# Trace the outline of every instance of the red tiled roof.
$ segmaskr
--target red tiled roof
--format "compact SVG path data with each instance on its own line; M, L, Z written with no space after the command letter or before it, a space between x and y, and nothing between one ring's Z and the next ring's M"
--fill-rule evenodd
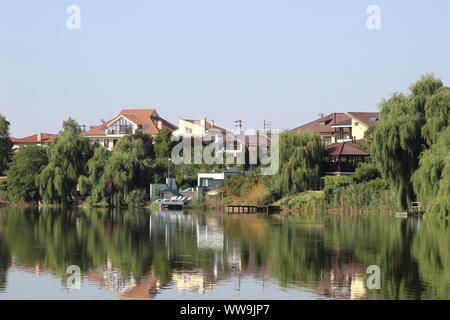
M293 129L293 131L309 130L320 133L331 133L338 132L338 128L332 128L331 126L337 123L342 122L346 120L351 119L347 114L343 113L332 113L316 120L306 124ZM344 128L344 132L348 132L349 128Z
M378 120L379 114L378 112L348 112L347 114L354 119L363 123L367 125L367 126L373 124Z
M370 154L369 153L362 150L358 147L358 143L349 141L350 142L345 142L332 144L324 146L325 151L328 156L370 156Z
M59 134L39 133L34 135L22 138L14 138L12 137L10 138L13 143L49 143Z
M159 116L155 109L123 109L115 118L105 122L83 133L89 135L105 135L105 131L104 127L115 121L115 120L121 116L126 118L135 124L143 127L142 132L149 134L158 134L162 128L166 128L172 131L176 130L178 128L166 120L159 117ZM161 129L159 126L159 121L161 121Z

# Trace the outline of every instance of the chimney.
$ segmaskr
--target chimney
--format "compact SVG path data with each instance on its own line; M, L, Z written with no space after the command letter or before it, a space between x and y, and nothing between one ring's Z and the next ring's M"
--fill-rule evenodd
M40 142L42 141L42 133L38 133L37 136L37 141Z
M211 126L214 127L214 119L212 119L211 122Z

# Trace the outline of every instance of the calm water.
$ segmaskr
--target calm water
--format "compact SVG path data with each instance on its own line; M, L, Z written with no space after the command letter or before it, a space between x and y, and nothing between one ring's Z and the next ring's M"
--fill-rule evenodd
M322 214L264 216L254 215L223 215L219 213L181 212L153 212L142 210L117 211L95 210L76 210L68 211L52 210L4 209L0 210L0 299L450 299L450 228L443 222L382 216L341 217ZM378 265L381 270L381 289L366 289L367 269L369 265ZM77 265L81 271L81 289L69 289L67 267Z

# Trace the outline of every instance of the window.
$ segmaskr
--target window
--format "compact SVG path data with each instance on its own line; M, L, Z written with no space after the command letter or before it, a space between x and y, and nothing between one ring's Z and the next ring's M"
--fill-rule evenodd
M108 130L108 134L131 134L133 130L133 124L125 119L123 118L121 118L115 122L111 125L109 126Z
M353 125L358 126L359 124L359 122L355 122L355 124Z
M323 136L323 140L325 143L329 143L332 142L332 137L330 136L325 136L324 138Z
M344 139L344 128L340 127L339 130L339 139L342 139L340 140Z
M107 148L109 147L109 139L104 139L103 142L103 146Z

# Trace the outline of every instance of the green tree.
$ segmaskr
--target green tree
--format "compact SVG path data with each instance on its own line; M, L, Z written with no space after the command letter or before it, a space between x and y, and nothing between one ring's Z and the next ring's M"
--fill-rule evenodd
M43 167L47 165L48 161L46 150L42 147L36 146L27 146L19 149L15 154L12 162L7 172L8 178L8 191L11 197L14 199L27 202L39 200L39 189L36 182L37 177Z
M442 81L436 78L432 75L425 75L417 82L410 87L410 95L394 94L390 99L381 101L380 119L371 133L372 142L371 149L373 157L384 177L390 180L397 195L398 206L404 209L408 208L410 202L415 198L411 178L414 172L418 168L419 162L419 156L426 146L426 140L422 135L422 127L426 122L426 107L431 97L442 88Z
M80 191L86 194L90 191L90 201L96 202L103 201L110 206L120 207L126 205L125 198L133 190L147 187L150 180L151 173L150 164L150 158L146 157L146 150L142 139L134 139L128 135L119 141L110 155L106 151L96 150L94 156L88 164L88 177L84 177L80 178Z
M91 143L88 138L80 134L76 134L73 130L68 130L62 135L58 137L52 142L48 148L48 156L49 162L39 175L37 180L41 197L45 203L58 203L64 205L73 203L78 179L80 175L85 175L87 162L92 156L94 147Z
M280 136L280 144L279 157L280 164L279 173L273 177L272 181L274 190L278 196L288 195L304 191L308 188L309 184L311 178L318 177L323 156L322 140L318 134L308 131L297 132L289 131L285 131Z
M63 130L59 132L62 134L66 132L71 131L75 134L79 134L82 132L80 124L74 119L70 117L67 120L63 121Z
M424 151L420 158L420 166L413 176L413 181L414 189L421 203L422 207L427 208L427 215L443 217L450 217L450 130L450 126L448 126L440 135L430 149Z
M169 129L165 128L164 127L156 137L155 136L154 142L154 146L155 154L156 158L160 158L160 159L164 158L167 159L171 157L171 152L173 144L171 140L172 133Z
M87 176L82 175L79 178L78 184L80 189L80 194L88 196L87 202L91 204L96 204L102 201L106 196L106 191L101 182L102 177L110 155L110 151L105 148L101 146L97 146L94 151L93 157L87 161Z
M353 176L353 180L356 182L365 182L381 177L381 174L375 164L370 163L366 163L362 162L355 171L355 173Z
M448 127L450 118L450 88L444 87L437 91L435 95L431 96L428 100L425 106L425 114L426 122L422 128L422 133L428 145L432 145L440 137L440 133Z
M10 124L3 115L0 114L0 175L4 175L3 174L7 168L12 156L12 146L13 146L9 133Z

